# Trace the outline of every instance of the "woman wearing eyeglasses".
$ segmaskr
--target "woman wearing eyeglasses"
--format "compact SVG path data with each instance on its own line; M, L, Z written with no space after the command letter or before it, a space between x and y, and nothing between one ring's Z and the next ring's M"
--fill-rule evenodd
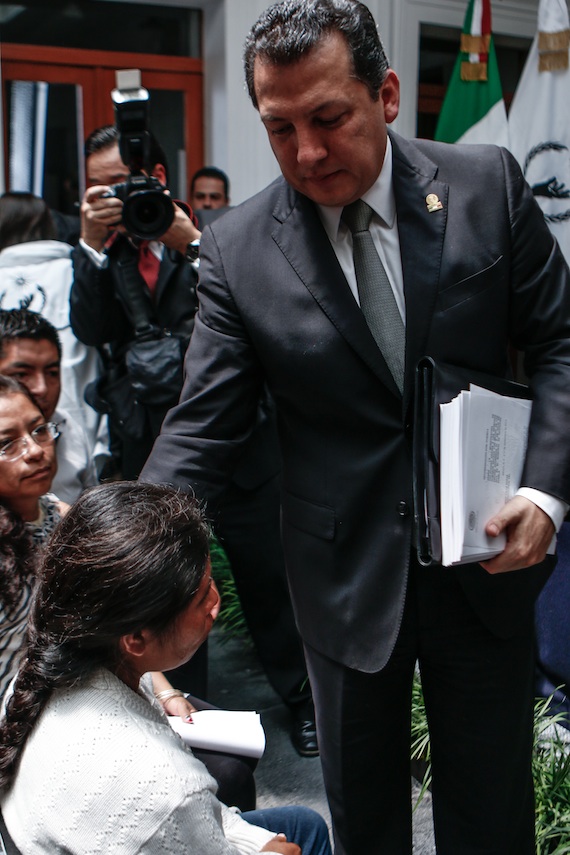
M57 523L68 507L49 492L57 468L55 448L55 440L58 435L57 425L46 422L45 417L26 388L13 379L0 375L0 697L3 695L17 667L19 650L22 642L39 552Z

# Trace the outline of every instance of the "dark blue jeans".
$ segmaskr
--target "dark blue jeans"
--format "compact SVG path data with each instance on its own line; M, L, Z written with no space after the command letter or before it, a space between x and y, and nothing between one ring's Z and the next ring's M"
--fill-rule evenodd
M288 842L296 843L302 850L302 855L332 855L330 840L327 825L321 816L311 809L299 806L287 806L251 811L242 813L242 818L252 824L268 829L276 834L281 833L285 834Z

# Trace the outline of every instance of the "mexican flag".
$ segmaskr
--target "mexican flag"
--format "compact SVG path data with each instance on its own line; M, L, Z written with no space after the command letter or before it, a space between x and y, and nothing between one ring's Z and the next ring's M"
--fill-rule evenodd
M447 142L476 143L494 143L500 145L508 145L507 119L491 28L491 0L469 0L461 37L460 50L450 81L436 128L435 139Z
M567 0L540 0L538 15L538 31L532 45L510 109L509 118L510 149L518 161L551 230L557 239L566 258L570 264L570 76L569 59L570 27Z

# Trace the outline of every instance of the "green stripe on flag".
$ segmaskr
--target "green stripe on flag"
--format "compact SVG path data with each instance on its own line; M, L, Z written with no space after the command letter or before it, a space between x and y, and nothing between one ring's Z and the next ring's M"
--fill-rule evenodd
M496 103L502 99L502 90L494 45L492 37L489 48L487 76L487 81L466 81L461 79L461 64L469 58L468 54L459 52L440 114L434 139L447 142L455 142L471 127L483 118Z
M489 47L487 69L487 80L462 80L461 75L461 64L469 62L469 54L460 50L453 71L440 114L434 139L446 142L456 142L472 127L483 119L496 104L502 100L502 90L493 39L491 34ZM470 0L464 19L463 34L472 35L474 8L474 0Z

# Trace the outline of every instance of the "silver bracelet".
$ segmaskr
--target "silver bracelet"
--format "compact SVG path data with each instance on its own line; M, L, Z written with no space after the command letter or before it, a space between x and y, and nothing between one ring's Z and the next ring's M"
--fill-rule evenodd
M180 690L176 689L166 689L155 694L155 698L163 705L167 701L175 697L185 697L184 693Z

